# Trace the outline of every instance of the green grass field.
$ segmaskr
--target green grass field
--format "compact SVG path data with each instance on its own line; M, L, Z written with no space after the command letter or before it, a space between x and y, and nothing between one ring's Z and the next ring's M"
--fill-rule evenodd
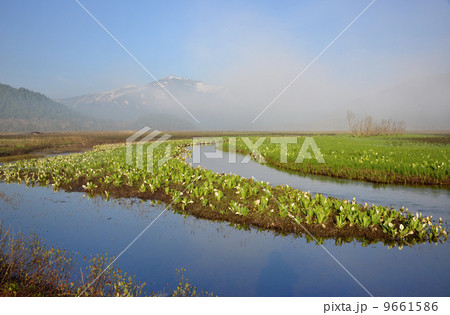
M299 136L296 144L288 144L287 159L285 164L280 161L280 144L272 143L268 136L258 149L260 154L264 157L267 163L282 169L300 173L322 175L380 183L427 185L450 187L449 175L450 171L450 135L413 135L366 137L354 137L346 135L318 135L313 138L325 160L323 164L317 162L310 148L308 152L312 154L312 159L305 159L300 163L296 162L298 156L305 138ZM252 153L241 138L237 138L237 151L245 154ZM258 137L249 137L250 141L255 143ZM224 143L224 149L229 150L228 143Z

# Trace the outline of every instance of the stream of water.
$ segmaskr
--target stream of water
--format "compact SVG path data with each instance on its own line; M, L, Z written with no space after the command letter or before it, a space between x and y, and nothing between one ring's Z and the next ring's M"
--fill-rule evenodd
M39 187L28 188L22 184L7 184L0 182L0 217L3 226L26 234L37 233L45 239L47 244L79 252L82 257L99 253L118 254L163 211L161 217L121 256L116 265L130 274L136 274L136 279L147 283L149 290L167 291L168 284L173 287L177 285L176 268L186 268L185 276L196 286L220 296L368 296L367 290L375 296L448 296L450 292L450 241L443 244L423 244L399 249L390 249L380 243L363 248L358 241L337 246L334 240L326 240L322 247L301 237L287 236L277 236L269 231L239 229L224 222L214 222L174 213L164 205L135 199L112 199L107 201L99 197L89 198L82 193L53 192L51 188ZM424 214L450 221L450 192L444 189L414 188L384 185L384 186L312 176L301 176L287 173L251 161L247 164L228 164L227 152L222 159L202 159L200 165L218 172L232 172L245 177L252 177L269 182L274 185L285 184L304 190L349 199L356 197L357 201L387 205L398 208L403 205L414 211L421 210ZM349 273L365 287L367 291L352 278ZM211 146L202 150L215 150ZM238 155L237 162L243 159Z

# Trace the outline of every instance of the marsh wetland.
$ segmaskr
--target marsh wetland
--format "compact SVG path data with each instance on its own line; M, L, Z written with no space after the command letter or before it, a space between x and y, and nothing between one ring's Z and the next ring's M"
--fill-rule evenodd
M149 229L116 261L117 266L149 285L151 290L163 292L176 281L175 269L184 268L189 279L197 286L220 296L366 296L370 294L382 296L446 296L450 292L448 263L450 255L447 233L450 216L450 191L446 188L378 184L289 172L252 161L242 164L243 155L236 154L236 163L230 164L230 153L223 153L223 159L202 159L199 165L192 163L188 140L174 140L169 147L161 145L154 155L168 160L151 172L135 163L131 165L126 163L126 147L120 144L99 146L88 152L6 164L1 169L1 194L2 224L25 233L37 233L54 246L76 251L83 256L106 252L110 255L117 255L143 230L156 219ZM334 259L340 262L364 287L360 286ZM215 147L206 144L201 151L214 151ZM448 145L441 146L445 159ZM438 178L448 181L448 172Z

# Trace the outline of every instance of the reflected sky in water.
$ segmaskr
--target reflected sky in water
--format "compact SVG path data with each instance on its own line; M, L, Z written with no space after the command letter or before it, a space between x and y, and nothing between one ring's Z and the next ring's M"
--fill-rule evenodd
M165 290L168 284L176 286L176 268L186 268L185 276L196 286L220 296L367 296L366 292L320 247L313 242L308 243L305 238L282 237L266 231L237 229L225 223L207 221L166 211L115 264L130 274L135 274L138 280L148 282L150 290ZM99 197L90 199L79 193L53 192L51 188L41 187L28 188L24 185L0 183L0 216L4 226L27 234L33 232L38 233L51 245L79 252L83 256L106 252L110 255L117 255L155 218L164 210L164 206L131 199L114 199L107 201ZM448 262L450 255L450 247L447 243L443 245L423 244L401 250L389 249L381 244L371 245L364 249L358 241L335 247L335 240L326 240L323 245L374 295L396 296L449 295L450 291Z

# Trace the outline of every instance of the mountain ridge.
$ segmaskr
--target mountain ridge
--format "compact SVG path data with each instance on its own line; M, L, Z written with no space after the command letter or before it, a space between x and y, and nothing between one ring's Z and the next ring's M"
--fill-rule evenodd
M191 130L193 127L192 123L180 118L167 114L147 114L131 120L109 121L111 120L94 118L89 115L81 113L49 98L43 94L29 90L25 88L15 88L9 85L0 83L0 132L6 132L19 131L23 132L32 131L71 131L94 130L107 130L138 129L146 125L163 130Z
M200 81L173 76L171 75L143 85L128 85L120 87L116 89L56 100L70 108L79 110L82 113L90 115L96 118L115 120L128 120L137 119L145 115L154 114L171 114L183 119L185 114L181 112L178 103L172 98L194 99L202 95L217 91L221 88L217 86L207 85Z
M25 111L15 116L7 111L20 111L20 102L12 97L7 106L0 104L3 109L0 113L1 130L33 129L48 129L53 125L55 130L99 130L138 129L146 125L163 130L189 130L201 128L203 130L302 130L347 130L346 112L351 109L359 120L370 115L377 120L383 119L404 120L409 130L448 130L448 120L450 116L450 74L446 73L413 79L365 93L355 99L352 92L335 102L310 105L310 101L314 102L314 98L302 98L302 94L292 100L291 106L262 116L255 125L249 124L262 100L251 103L253 94L249 93L241 95L228 86L207 85L201 81L173 76L169 76L141 85L130 84L111 90L63 99L66 104L53 101L38 93L42 97L58 108L51 107L50 114L43 114L37 109ZM62 107L67 109L62 117L54 117ZM192 114L201 124L196 124L186 111ZM252 90L258 94L263 87L258 87ZM25 89L16 89L18 94L25 93ZM72 122L77 117L84 117L76 123ZM170 94L174 96L183 106L173 99ZM161 85L170 92L164 90Z

